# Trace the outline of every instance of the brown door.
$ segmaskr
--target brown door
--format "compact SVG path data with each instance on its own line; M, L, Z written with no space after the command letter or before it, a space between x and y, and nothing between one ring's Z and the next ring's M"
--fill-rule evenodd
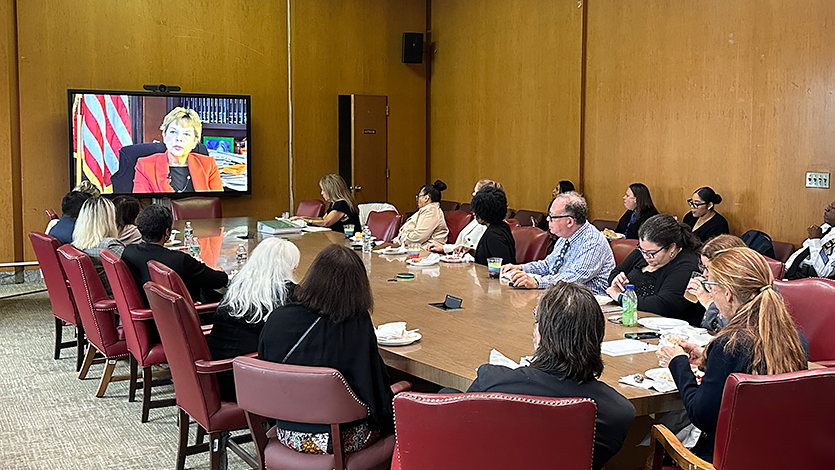
M353 191L357 203L382 202L387 202L387 182L388 178L387 161L387 96L350 95L351 103L351 156L350 171L351 179L345 179Z

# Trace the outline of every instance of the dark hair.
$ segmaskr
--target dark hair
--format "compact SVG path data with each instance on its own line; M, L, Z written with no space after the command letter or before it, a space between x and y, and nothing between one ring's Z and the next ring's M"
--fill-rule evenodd
M491 186L484 186L472 197L471 204L473 214L488 224L495 224L501 222L506 217L508 204L505 192L501 189Z
M432 185L428 184L423 186L420 191L425 195L429 195L431 202L439 202L441 199L441 192L447 189L447 185L441 180L436 180Z
M83 205L91 196L90 194L79 191L72 191L63 196L61 207L63 216L66 216L76 220Z
M715 205L721 203L722 197L711 188L706 186L698 189L694 192L706 203L711 203Z
M303 307L326 319L337 323L355 316L369 314L373 307L373 298L369 280L363 262L354 251L342 245L332 244L321 251L313 261L301 282L295 289L294 298Z
M136 224L139 231L142 236L143 241L150 243L157 243L165 237L168 230L171 229L173 221L171 210L164 206L153 204L143 209L138 215L136 219Z
M687 250L695 252L701 245L701 241L695 235L687 224L677 222L671 215L665 214L658 214L646 220L640 227L638 231L638 239L654 243L661 247L667 247L674 243L683 250Z
M113 202L115 206L116 214L116 222L117 226L120 230L127 225L135 224L136 219L141 209L140 202L135 197L127 195L121 195L114 198Z
M580 383L588 382L600 377L604 367L601 355L601 346L605 333L605 319L600 306L591 291L581 284L563 281L558 281L547 289L538 302L536 316L540 337L540 341L530 366L565 379L572 379Z
M584 225L587 219L588 210L587 203L584 197L575 191L569 191L569 192L558 194L549 207L549 213L552 205L559 199L565 199L565 213L573 218L578 225Z
M637 221L642 215L653 212L658 212L654 205L648 187L642 183L632 183L629 187L636 199L635 215Z
M558 189L558 193L563 193L571 191L575 191L575 187L573 183L571 181L567 180L560 180L557 187Z

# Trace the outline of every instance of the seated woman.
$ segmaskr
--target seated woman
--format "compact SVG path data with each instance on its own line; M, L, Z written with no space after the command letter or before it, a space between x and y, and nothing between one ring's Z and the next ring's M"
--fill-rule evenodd
M336 174L329 174L322 177L319 182L322 197L330 204L324 217L318 217L314 218L297 216L292 218L292 220L303 220L311 225L330 228L334 231L340 232L344 232L344 224L354 224L355 230L360 231L360 223L358 207L352 194L347 185L342 177Z
M633 183L627 189L623 199L624 205L627 210L619 220L618 225L615 230L616 233L624 234L627 239L637 239L640 226L648 219L653 216L658 214L658 210L654 206L649 190L643 183Z
M540 297L535 313L534 336L535 351L530 365L512 369L502 366L486 364L478 368L478 375L467 391L505 393L550 397L585 397L593 399L597 407L592 469L601 469L607 461L619 451L635 416L635 409L627 399L608 385L597 380L602 373L604 366L600 350L605 332L605 318L598 303L590 290L581 284L558 281Z
M460 231L454 243L450 243L442 244L437 242L431 241L426 245L429 251L440 253L452 253L457 247L464 246L471 248L475 248L478 244L486 229L486 227L473 218L464 229ZM486 179L481 179L476 184L472 196L475 196L478 191L483 187L489 186L496 187L503 190L501 183Z
M257 351L261 332L271 313L289 302L296 286L293 277L293 272L298 265L300 258L300 251L293 243L279 238L265 238L251 253L247 262L232 279L213 317L213 329L206 339L213 360L227 359ZM220 396L222 401L236 401L234 379L231 370L217 374Z
M342 428L342 439L347 452L356 452L372 444L382 434L393 433L393 396L386 367L378 351L375 331L370 315L373 305L373 298L367 273L362 261L352 250L342 245L332 244L322 250L313 262L295 291L295 302L273 311L264 325L258 349L260 359L280 363L308 366L329 367L340 371L356 395L369 409L369 418ZM329 426L277 421L277 434L280 441L289 447L300 452L321 454L333 452L329 438Z
M731 248L714 256L708 263L707 280L703 282L723 316L731 320L705 348L689 343L663 347L657 353L660 363L668 366L678 388L682 401L691 421L702 433L693 450L694 455L712 463L716 428L725 382L729 375L736 372L759 375L779 374L807 369L808 363L801 339L782 299L773 286L773 275L762 255L748 248ZM700 386L691 370L691 365L697 365L705 372Z
M688 285L692 272L698 270L699 260L694 251L701 245L687 226L676 221L671 215L659 214L648 219L639 229L639 246L623 260L609 275L609 287L606 291L611 298L620 303L626 284L633 284L638 298L638 309L664 316L682 319L695 326L700 324L704 310L699 304L688 301L683 295Z
M703 242L718 235L729 233L729 228L727 220L720 214L715 211L715 205L721 203L722 197L709 187L702 187L697 190L687 202L691 208L690 212L684 215L683 222L689 226L697 237Z
M166 115L160 128L166 148L166 152L139 158L136 160L133 193L185 192L202 191L223 191L219 170L213 157L191 152L200 140L202 129L200 118L194 110L180 107L176 107Z
M728 319L721 316L717 307L713 302L709 292L701 285L701 281L705 280L704 274L702 277L693 277L687 287L687 291L698 298L698 301L706 310L700 326L708 330L709 333L715 335L728 323ZM716 254L731 248L740 247L746 247L745 243L737 236L727 234L723 234L710 239L700 248L700 268L706 276L706 267Z
M141 235L135 224L138 215L141 209L139 201L132 196L126 195L114 197L113 202L115 206L117 227L119 231L118 238L125 245L141 243Z
M472 248L465 245L456 247L454 251L457 255L471 254L475 259L476 263L487 265L487 258L497 257L502 259L502 263L516 264L516 253L515 240L509 226L504 220L507 210L507 201L504 191L496 187L486 186L478 191L471 201L472 208L475 220L487 227L476 248Z
M117 239L118 233L115 215L115 208L112 202L104 197L90 197L82 206L75 224L73 232L72 245L87 254L91 259L101 279L107 294L112 297L112 291L100 258L100 252L104 249L108 249L118 257L122 257L125 245Z
M442 180L437 180L432 184L423 186L416 197L418 211L406 220L401 227L399 233L391 243L397 245L420 244L427 248L427 242L436 242L443 245L447 242L449 232L443 212L440 208L441 192L448 188Z

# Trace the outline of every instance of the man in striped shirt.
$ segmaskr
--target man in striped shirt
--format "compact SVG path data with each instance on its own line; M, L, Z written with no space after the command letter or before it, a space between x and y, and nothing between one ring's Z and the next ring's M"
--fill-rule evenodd
M547 288L559 280L584 284L591 289L594 294L605 295L608 274L615 268L614 258L608 242L604 235L586 220L588 210L586 200L579 194L573 191L557 195L551 205L547 217L550 232L559 237L553 250L544 260L535 261L521 265L504 265L501 273L509 273L511 285L518 288Z

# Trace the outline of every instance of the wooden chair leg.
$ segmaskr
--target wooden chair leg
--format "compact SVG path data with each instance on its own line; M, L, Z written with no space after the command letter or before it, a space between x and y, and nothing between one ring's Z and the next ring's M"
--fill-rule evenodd
M129 402L134 402L137 387L138 375L138 363L134 357L131 355L129 356L130 366L129 393ZM143 382L145 376L143 373Z
M97 352L96 348L91 344L89 344L86 353L84 357L83 363L79 371L78 379L85 379L90 367L93 363L93 361Z
M84 356L84 348L87 343L83 327L80 323L76 327L77 358L76 368L77 372L81 370Z
M196 436L196 445L198 445L203 444L206 433L204 428L202 426L198 426Z
M54 317L55 321L55 342L54 359L60 359L60 354L62 341L63 325L63 321L57 317Z
M107 359L106 363L99 385L98 389L95 395L97 399L104 396L106 390L111 380L115 367L117 360L115 359Z
M153 383L153 378L151 366L143 368L142 378L143 376L143 404L141 422L144 423L148 421L151 402L151 391Z
M187 447L189 423L190 418L184 410L180 409L178 411L179 441L178 444L177 457L176 470L184 470ZM198 430L202 428L198 424Z

